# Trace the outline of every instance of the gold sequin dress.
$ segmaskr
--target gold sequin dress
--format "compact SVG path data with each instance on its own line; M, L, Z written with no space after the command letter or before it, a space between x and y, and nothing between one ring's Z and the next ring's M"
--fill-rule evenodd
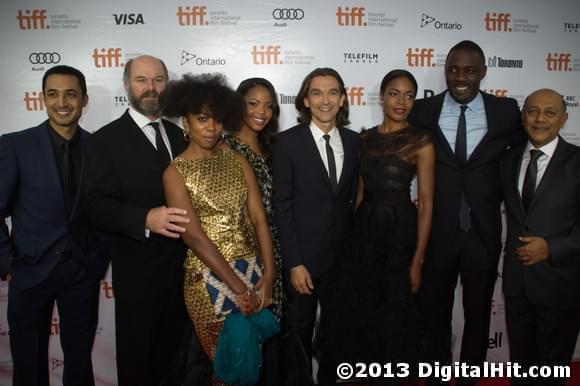
M242 166L234 152L227 150L222 150L217 154L207 158L192 160L176 158L172 163L184 180L193 207L200 220L203 230L227 261L231 262L237 259L248 258L257 256L257 244L255 232L247 211L247 200L248 190ZM184 264L185 272L184 293L187 309L201 343L209 358L214 358L216 341L224 321L217 319L206 288L201 271L206 265L189 250Z

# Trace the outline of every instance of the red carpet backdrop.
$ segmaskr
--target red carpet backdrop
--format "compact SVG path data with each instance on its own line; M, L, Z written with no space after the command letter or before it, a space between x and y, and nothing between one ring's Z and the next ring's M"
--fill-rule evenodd
M341 73L347 84L353 130L374 126L382 120L378 88L384 74L394 68L406 68L418 78L420 97L434 95L445 88L443 67L448 49L460 40L469 39L480 43L486 55L488 73L481 86L488 93L516 98L520 104L531 91L544 87L554 88L563 94L569 109L569 121L561 134L568 141L580 145L580 2L573 0L548 1L544 0L442 0L435 2L424 0L401 2L385 0L263 1L169 0L158 2L63 0L3 1L0 5L0 40L3 51L0 61L3 76L0 103L3 119L0 134L31 127L46 119L41 93L42 72L56 64L72 65L84 72L88 83L89 103L81 122L86 129L93 131L120 115L128 106L121 79L124 65L130 58L146 53L163 58L173 79L184 73L220 72L226 74L233 87L246 77L260 76L268 78L277 88L282 109L281 128L288 128L297 122L293 103L303 77L315 67L332 66ZM109 273L102 283L100 317L93 357L98 386L116 385L113 312L114 292ZM493 317L489 340L489 361L505 361L508 356L500 273L493 305ZM0 385L10 385L12 363L9 348L9 330L6 320L7 284L0 283ZM58 342L59 320L56 311L53 318L50 362L53 385L61 384L63 359ZM456 337L460 337L462 322L460 300L458 296L454 320ZM454 343L456 350L460 344L457 338ZM575 355L580 360L580 348Z

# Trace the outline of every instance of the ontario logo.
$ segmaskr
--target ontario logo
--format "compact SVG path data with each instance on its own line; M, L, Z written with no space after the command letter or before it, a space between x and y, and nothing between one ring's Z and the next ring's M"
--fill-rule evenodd
M421 29L428 27L432 27L438 30L462 30L462 24L457 22L451 22L441 21L427 14L422 13L420 25Z
M183 50L182 49L182 53L180 63L181 66L188 64L194 64L198 66L221 66L226 65L226 59L219 57L203 57L193 53Z

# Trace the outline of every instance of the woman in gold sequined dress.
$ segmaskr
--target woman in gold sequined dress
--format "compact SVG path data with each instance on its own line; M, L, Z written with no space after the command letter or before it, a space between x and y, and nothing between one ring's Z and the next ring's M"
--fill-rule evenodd
M240 124L242 104L240 97L226 85L224 78L218 75L206 75L196 76L184 75L183 79L169 83L165 99L167 116L181 116L184 130L191 138L187 149L175 159L165 172L163 178L167 202L169 206L186 209L189 220L182 237L189 248L185 265L184 294L187 308L203 348L212 361L215 355L216 340L223 325L223 318L216 317L201 271L207 267L236 294L236 304L243 314L252 314L271 304L274 270L272 240L257 184L251 167L244 157L218 145L223 129ZM258 255L263 265L263 275L255 287L255 292L238 277L228 263L241 259L250 259Z

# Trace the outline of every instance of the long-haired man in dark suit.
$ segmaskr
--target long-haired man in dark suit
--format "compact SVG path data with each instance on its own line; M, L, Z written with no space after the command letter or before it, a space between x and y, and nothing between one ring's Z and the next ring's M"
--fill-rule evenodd
M180 239L180 234L185 230L180 224L186 221L184 209L166 207L161 175L170 161L184 150L186 143L179 127L161 117L160 95L165 89L168 79L168 72L163 62L155 57L144 55L128 61L125 66L124 84L131 106L121 117L105 126L95 133L90 144L85 207L97 226L109 234L112 247L112 275L115 294L115 317L117 370L119 386L159 385L166 376L172 360L177 352L187 319L183 297L183 277L182 264L185 257L185 248Z
M50 68L42 78L43 100L49 119L36 127L2 136L0 142L0 276L10 275L7 316L10 329L10 345L13 363L13 385L49 386L48 348L53 308L57 304L60 326L60 339L64 357L63 385L94 385L91 353L97 324L99 285L108 265L109 257L104 242L82 209L82 187L86 178L86 147L90 134L78 126L82 111L88 102L87 88L84 76L78 69L61 65ZM11 217L12 227L10 234L5 223L6 217Z
M500 204L502 200L499 178L499 159L504 150L516 142L524 140L517 102L511 98L499 98L480 91L480 84L487 72L484 53L478 45L471 41L462 41L450 49L445 63L446 91L435 96L417 101L409 119L416 126L428 128L431 132L436 152L435 189L432 230L429 245L429 252L423 267L424 278L420 292L424 313L423 317L430 327L427 336L428 352L425 359L447 363L451 361L451 332L452 310L457 279L461 278L465 321L460 358L464 362L477 364L485 360L487 351L491 304L501 246Z
M303 82L295 103L298 111L300 124L278 135L273 153L274 205L284 266L289 277L290 297L290 318L301 339L308 357L312 358L312 341L318 302L324 314L325 296L331 284L327 275L333 263L340 244L352 222L355 201L358 149L358 134L346 128L348 124L348 104L344 82L335 70L328 68L318 68L307 75ZM318 378L322 384L334 383L336 376L335 369L325 368L323 356Z

